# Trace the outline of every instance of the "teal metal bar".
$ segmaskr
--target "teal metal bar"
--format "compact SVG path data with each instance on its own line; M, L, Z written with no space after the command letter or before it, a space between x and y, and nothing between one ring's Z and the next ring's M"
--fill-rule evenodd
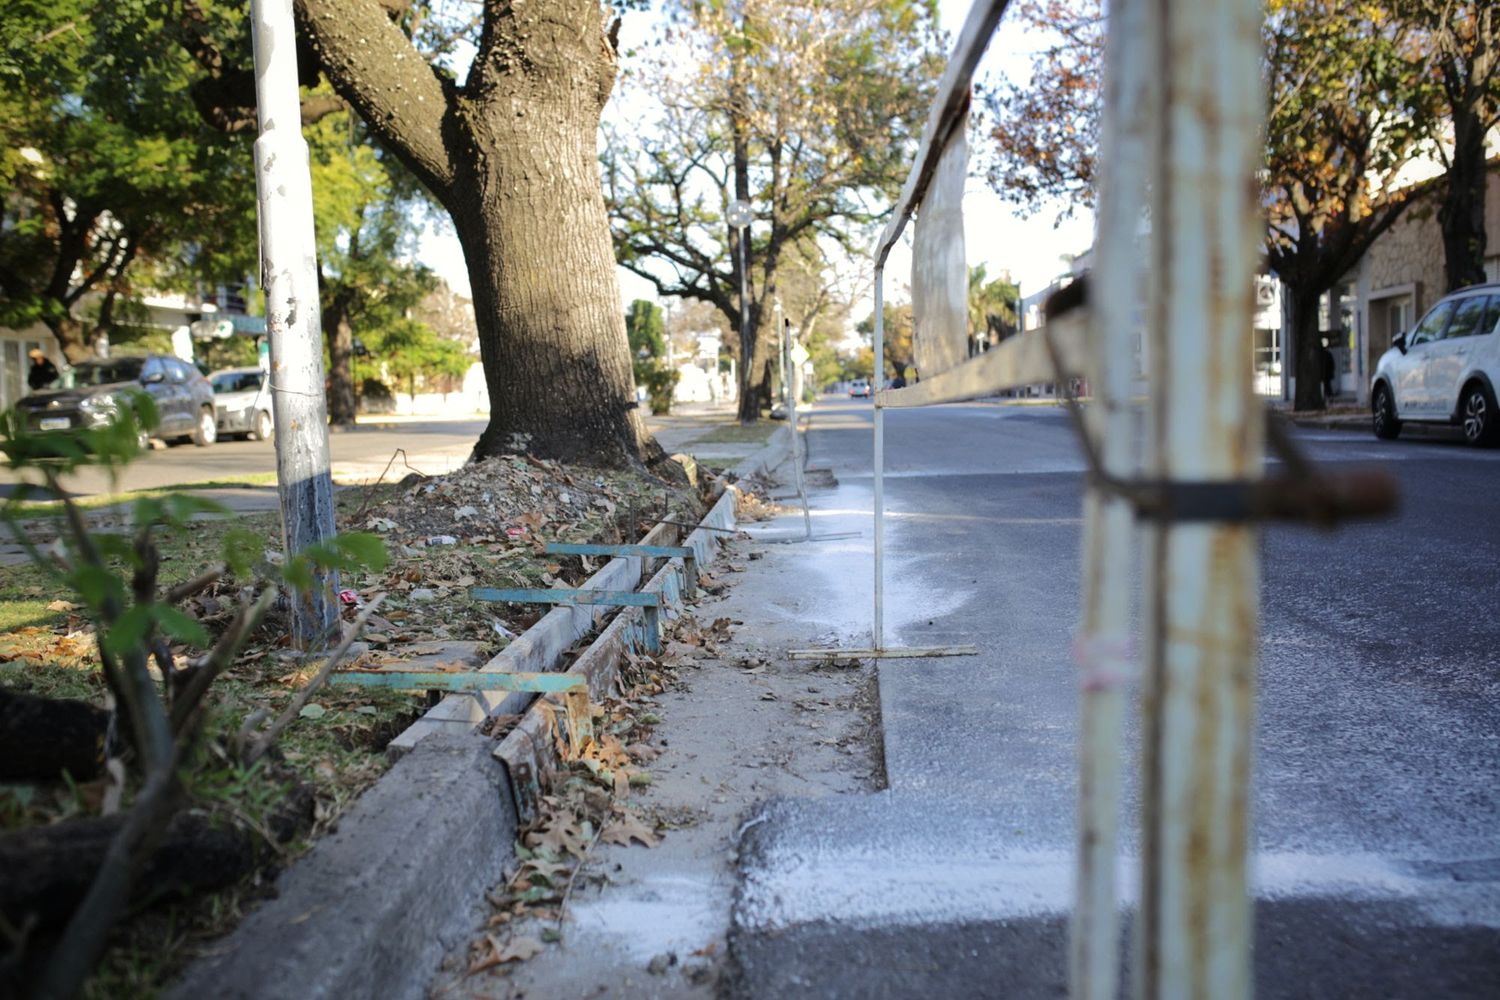
M504 589L476 587L471 589L470 596L479 601L525 604L590 605L641 607L654 609L662 605L660 594L648 592L591 590L543 589Z
M633 556L673 558L690 558L694 556L694 548L686 546L576 543L550 542L545 545L545 553L552 554L602 555L629 557Z
M341 687L370 687L406 690L442 690L454 692L485 691L510 691L544 693L566 692L586 688L586 679L582 674L513 672L341 671L330 674L327 683Z

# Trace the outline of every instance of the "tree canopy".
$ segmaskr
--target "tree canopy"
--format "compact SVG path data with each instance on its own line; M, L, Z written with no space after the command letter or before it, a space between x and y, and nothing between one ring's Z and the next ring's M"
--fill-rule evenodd
M1289 288L1298 409L1321 405L1320 364L1316 331L1318 301L1400 215L1412 190L1401 182L1401 168L1417 149L1417 140L1430 125L1427 68L1431 45L1396 2L1351 5L1325 0L1269 0L1263 30L1267 100L1266 149L1262 182L1266 209L1265 252L1270 267ZM1098 0L1049 0L1024 4L1022 14L1057 40L1038 54L1030 96L1007 84L986 100L997 151L988 176L1000 194L1033 211L1045 200L1060 199L1065 204L1092 204L1103 24Z
M732 200L747 201L755 214L746 243L748 293L741 356L741 420L754 420L768 393L776 346L764 336L790 246L818 246L820 238L854 253L866 253L870 227L884 215L907 170L938 68L935 3L912 0L745 0L739 3L674 1L666 5L672 28L633 81L654 97L660 113L647 129L607 134L605 177L617 254L623 265L653 282L661 293L709 302L722 312L734 330L742 329L738 232L727 224L725 213Z
M75 0L16 0L0 9L0 32L10 41L0 59L0 183L6 187L0 231L0 323L20 327L41 321L54 333L65 353L75 361L87 355L94 339L111 325L115 303L145 281L165 286L241 278L254 268L253 183L248 146L204 125L189 96L194 70L185 52L156 40L164 29L158 6L148 0L102 5ZM99 294L99 308L87 318L80 307L90 293Z

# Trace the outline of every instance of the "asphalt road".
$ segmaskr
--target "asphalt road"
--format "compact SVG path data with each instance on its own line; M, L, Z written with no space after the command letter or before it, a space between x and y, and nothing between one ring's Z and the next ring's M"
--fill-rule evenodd
M80 470L62 483L72 493L83 495L165 487L276 472L274 443L224 439L204 449L185 444L164 447L158 441L153 450L128 466L117 484L95 469ZM448 471L449 466L424 468L420 457L430 455L433 461L462 460L486 426L483 419L457 420L410 420L385 424L365 423L353 430L330 434L330 452L336 475L342 465L350 474L367 473L373 479L400 448L405 451L409 462L419 470L431 474ZM0 495L8 495L17 477L0 469ZM398 455L393 469L403 475L406 471Z
M887 415L887 641L911 646L977 642L980 657L884 662L879 670L889 791L874 797L775 802L746 824L733 948L741 995L760 997L1063 997L1066 912L1070 904L1076 750L1076 671L1069 652L1078 611L1081 460L1060 410L967 404ZM1401 483L1403 506L1397 518L1329 533L1281 526L1265 531L1254 810L1257 995L1280 997L1494 997L1500 983L1500 604L1500 454L1433 439L1380 442L1361 432L1317 431L1299 434L1316 461L1382 465ZM867 644L869 613L870 406L862 402L820 405L810 433L810 465L832 469L839 485L814 497L818 530L864 530L863 539L809 544L809 583L827 596L807 623L809 643ZM1127 783L1121 877L1127 903L1133 897L1136 787ZM1139 742L1132 722L1124 750L1130 771Z

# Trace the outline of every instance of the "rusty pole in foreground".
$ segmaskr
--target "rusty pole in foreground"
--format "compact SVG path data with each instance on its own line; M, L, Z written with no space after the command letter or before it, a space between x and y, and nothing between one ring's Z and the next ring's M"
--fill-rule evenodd
M1132 577L1135 543L1134 513L1127 500L1093 481L1086 492L1080 626L1076 649L1080 690L1078 820L1074 906L1070 931L1069 981L1073 1000L1116 1000L1119 926L1116 877L1125 689L1135 676L1135 656L1130 647ZM1090 276L1089 316L1092 356L1088 377L1095 391L1086 412L1088 433L1097 441L1101 464L1108 475L1125 480L1136 474L1131 398L1136 367L1134 302L1139 298L1138 235L1141 225L1150 133L1149 83L1154 65L1144 0L1111 0L1109 11L1101 137L1101 176L1094 267Z
M1259 573L1256 529L1250 522L1161 523L1147 532L1143 626L1146 636L1143 712L1143 856L1136 970L1140 998L1249 998L1251 913L1247 882L1251 747ZM1154 174L1148 474L1175 481L1245 481L1261 477L1264 423L1244 359L1250 356L1258 208L1253 173L1261 158L1260 5L1256 0L1164 0L1148 10L1161 81L1154 93Z

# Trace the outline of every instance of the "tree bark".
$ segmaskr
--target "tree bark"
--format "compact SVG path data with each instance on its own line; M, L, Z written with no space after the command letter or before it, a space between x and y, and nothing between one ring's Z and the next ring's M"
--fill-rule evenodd
M1321 341L1318 326L1320 292L1302 289L1289 285L1291 326L1295 385L1293 409L1299 411L1324 409L1325 404L1322 393Z
M1472 110L1455 105L1453 110L1454 150L1438 212L1445 257L1445 274L1448 292L1485 281L1484 263L1487 238L1484 215L1486 188L1485 131L1478 117Z
M351 427L356 424L357 400L352 372L353 336L348 317L349 307L349 292L341 287L329 296L320 316L329 352L329 389L327 395L329 422L334 427ZM322 279L320 266L320 285Z
M636 409L630 361L597 157L597 128L617 67L598 0L554 0L548 3L487 5L478 52L462 89L438 76L374 0L298 0L325 71L336 89L448 210L465 251L491 408L490 422L475 448L476 457L523 451L546 457L618 466L660 457Z
M537 94L509 113L492 115L476 125L474 161L455 186L451 211L468 266L490 405L490 422L475 448L476 457L522 452L558 459L609 465L648 457L649 438L636 408L631 364L595 152L598 111Z

